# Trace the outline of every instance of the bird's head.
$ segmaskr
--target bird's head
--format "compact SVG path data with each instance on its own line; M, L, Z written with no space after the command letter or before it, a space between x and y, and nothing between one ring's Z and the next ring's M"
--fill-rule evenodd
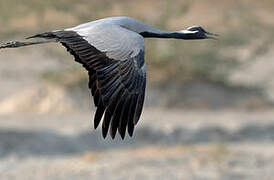
M218 34L211 33L205 30L205 29L200 26L193 26L189 27L185 30L182 31L186 34L188 34L189 39L214 39L216 40L218 36Z

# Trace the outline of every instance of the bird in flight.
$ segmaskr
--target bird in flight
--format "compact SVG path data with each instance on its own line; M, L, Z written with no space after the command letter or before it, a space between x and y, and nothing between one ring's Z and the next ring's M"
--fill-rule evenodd
M144 38L171 38L188 40L203 39L216 39L217 34L209 33L200 26L192 26L186 29L179 31L164 31L150 26L130 17L110 17L108 18L100 19L71 28L42 33L26 38L29 39L40 38L36 41L27 41L23 42L15 41L10 42L0 45L0 49L9 48L14 48L52 42L60 42L74 58L77 62L82 64L84 68L88 71L89 79L88 85L91 91L96 109L94 120L94 128L97 128L102 118L102 135L105 139L109 130L112 139L114 139L118 129L118 131L123 140L127 129L128 134L132 136L136 124L137 124L142 112L145 97L146 79L146 69L144 56L145 48Z

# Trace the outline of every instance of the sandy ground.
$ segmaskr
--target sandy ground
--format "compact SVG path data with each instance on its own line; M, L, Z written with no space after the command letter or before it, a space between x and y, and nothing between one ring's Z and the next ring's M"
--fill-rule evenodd
M0 117L0 179L108 179L216 179L271 179L274 174L274 112L266 112L198 111L187 111L156 109L146 108L133 138L126 137L126 141L122 141L120 137L113 141L109 137L105 140L101 138L100 130L93 130L91 121L93 114L53 115L41 115L25 114Z

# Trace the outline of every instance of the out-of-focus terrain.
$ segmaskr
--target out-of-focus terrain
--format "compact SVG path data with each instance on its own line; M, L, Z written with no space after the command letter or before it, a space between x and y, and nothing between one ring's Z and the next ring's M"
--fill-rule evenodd
M111 179L210 179L249 179L269 179L273 178L274 158L274 133L273 112L253 112L247 113L241 112L221 111L217 112L153 109L147 108L144 113L133 138L126 137L125 142L120 139L112 140L108 137L104 140L101 136L100 130L91 130L90 114L56 115L24 115L2 116L0 134L0 179Z
M164 29L182 29L192 25L200 25L209 31L220 34L220 40L189 41L154 39L146 40L146 60L148 75L148 86L144 111L133 138L128 137L122 142L119 137L114 141L109 138L103 140L99 130L93 130L92 119L95 111L90 93L87 87L87 74L80 65L74 62L72 58L61 45L53 44L41 45L34 47L4 50L0 52L0 179L260 179L269 179L273 178L274 158L273 133L274 123L273 108L274 98L274 57L274 2L270 0L255 1L249 0L238 1L212 0L161 1L151 0L130 1L120 0L116 1L108 0L96 1L76 0L0 0L0 42L12 40L20 40L35 33L74 26L81 23L109 16L131 16L153 26Z

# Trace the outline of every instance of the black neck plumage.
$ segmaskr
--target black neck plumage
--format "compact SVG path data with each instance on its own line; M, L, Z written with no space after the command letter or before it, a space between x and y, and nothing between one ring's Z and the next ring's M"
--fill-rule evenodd
M181 39L190 40L197 39L201 39L196 35L198 34L192 33L183 33L179 32L161 33L145 32L141 32L140 35L141 35L145 38L166 38Z

